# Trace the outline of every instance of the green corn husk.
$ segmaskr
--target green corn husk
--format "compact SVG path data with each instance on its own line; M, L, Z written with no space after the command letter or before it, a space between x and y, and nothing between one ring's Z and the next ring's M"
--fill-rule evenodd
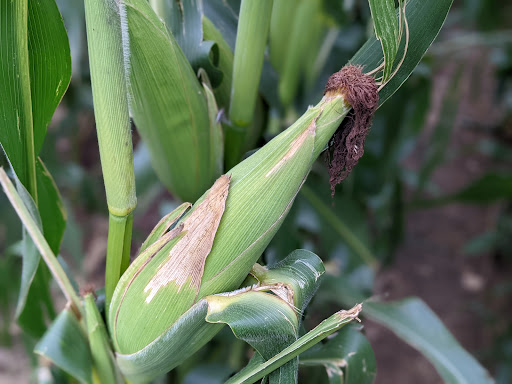
M209 295L231 291L239 287L284 220L314 161L321 153L350 108L340 93L328 93L316 107L311 107L297 122L254 154L217 180L213 187L184 215L170 214L174 219L167 222L168 231L141 253L122 277L115 291L109 311L109 326L119 364L125 375L136 377L139 371L144 371L144 378L152 377L146 365L155 366L155 361L161 361L166 370L170 370L211 339L220 328L204 321L201 299ZM173 348L163 341L172 339ZM180 341L185 346L176 351ZM159 367L158 373L166 372Z

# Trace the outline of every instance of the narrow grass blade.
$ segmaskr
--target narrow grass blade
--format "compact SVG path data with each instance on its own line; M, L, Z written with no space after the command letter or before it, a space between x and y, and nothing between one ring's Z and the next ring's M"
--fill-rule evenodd
M183 203L174 210L162 218L145 240L140 249L138 255L145 251L148 247L160 239L167 232L174 227L177 221L189 210L192 205L189 203Z
M413 201L411 204L412 208L428 208L456 202L470 204L487 204L502 200L510 200L512 197L512 176L502 173L490 172L456 192L451 194L430 199Z
M395 9L395 0L369 0L370 8L374 25L376 38L381 42L384 58L383 83L388 79L392 72L393 66L399 46L399 29L398 20Z
M211 172L214 174L218 174L222 173L224 166L224 135L222 126L219 120L219 114L222 113L219 109L216 102L214 93L209 82L203 81L202 83L207 101L210 126L210 133L211 143L210 160Z
M92 360L87 339L75 315L68 309L64 309L45 334L43 338L38 342L35 348L36 353L49 359L57 366L75 378L81 383L87 384L92 383Z
M27 207L9 179L3 168L0 168L0 182L13 207L14 207L24 226L27 230L57 282L66 297L74 306L77 312L81 307L81 303L72 285L44 237L37 223L34 219Z
M43 233L54 254L58 254L66 226L67 216L60 193L52 176L40 158L38 158L36 165L36 173L38 192L39 204L38 209L41 219Z

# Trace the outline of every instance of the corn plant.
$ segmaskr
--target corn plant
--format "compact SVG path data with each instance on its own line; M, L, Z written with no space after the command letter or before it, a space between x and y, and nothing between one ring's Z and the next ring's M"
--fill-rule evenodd
M386 324L428 357L447 383L490 382L487 372L459 345L433 313L418 300L391 305L364 301L368 298L344 286L337 295L353 302L351 308L340 309L307 332L302 317L322 281L336 293L343 282L329 275L320 257L306 250L295 250L276 264L263 266L259 260L288 214L300 192L344 234L347 230L304 184L317 158L327 152L332 195L362 157L373 114L407 79L441 29L452 0L418 1L374 0L368 1L375 32L351 60L328 78L322 98L302 112L294 102L300 92L310 92L330 48L322 0L244 0L234 5L223 1L117 0L85 0L85 16L94 111L109 217L105 288L79 291L58 257L66 217L56 184L38 156L52 116L69 83L71 71L69 46L63 22L54 0L2 2L0 10L0 89L2 96L0 142L11 167L0 170L0 183L23 224L23 272L16 316L21 328L37 342L33 350L66 374L69 382L97 383L150 382L187 363L227 324L234 335L254 349L248 365L217 379L228 383L297 382L299 366L324 366L331 382L373 383L375 376L375 360L369 343L356 326L341 328L366 316ZM135 259L130 263L133 221L137 203L131 127L132 120L150 154L152 165L162 184L183 204L162 218L137 250ZM55 279L68 304L57 315L49 289L50 278ZM346 236L348 242L373 269L379 262L359 240ZM258 147L265 125L274 137L245 159L243 154ZM428 318L430 337L417 330ZM327 343L319 342L338 331ZM291 119L288 129L280 127Z

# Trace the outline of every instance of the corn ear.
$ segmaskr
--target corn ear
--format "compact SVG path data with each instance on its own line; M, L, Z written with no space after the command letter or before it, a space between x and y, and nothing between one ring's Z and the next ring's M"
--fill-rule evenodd
M296 305L303 307L308 304L302 298L313 293L319 285L319 278L324 271L323 264L317 256L308 251L300 250L292 253L282 262L269 269L258 265L258 271L265 270L265 277L259 273L259 283L230 293L208 296L194 305L186 312L164 333L150 344L138 352L129 354L116 354L119 366L128 379L135 383L147 381L179 364L218 332L223 324L229 324L236 336L247 341L267 358L294 342L297 338L302 312ZM275 325L269 330L279 336L280 343L271 347L265 346L265 338L269 337L268 328L260 326L262 322ZM257 339L248 341L248 335L257 334ZM297 367L294 362L292 370ZM284 278L279 282L279 276Z
M204 323L204 318L196 314L199 309L191 310L202 298L214 294L231 291L239 287L279 227L288 212L314 161L320 154L348 111L348 106L341 94L331 92L326 95L316 107L312 107L291 127L216 181L212 188L201 197L188 212L178 219L170 231L164 234L141 253L122 277L115 291L109 311L109 326L115 349L118 353L119 364L137 376L137 365L144 366L146 360L158 359L165 360L160 354L170 351L162 340L170 338L169 334L176 331L177 324L185 324L196 333L201 333L203 338L192 343L183 351L180 347L179 359L185 358L209 340L218 330ZM191 323L183 317L191 316L202 321L201 327ZM172 369L171 363L166 363L166 369ZM132 364L127 362L137 360Z

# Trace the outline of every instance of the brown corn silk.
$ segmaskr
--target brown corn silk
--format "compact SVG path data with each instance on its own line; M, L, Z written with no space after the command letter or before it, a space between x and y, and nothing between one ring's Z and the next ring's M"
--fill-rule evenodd
M364 143L372 122L373 115L377 108L379 99L378 88L375 78L362 72L361 66L348 65L332 75L327 82L324 93L326 95L340 91L353 109L344 120L329 142L329 149L327 153L327 157L332 195L334 196L335 186L347 177L364 153Z

